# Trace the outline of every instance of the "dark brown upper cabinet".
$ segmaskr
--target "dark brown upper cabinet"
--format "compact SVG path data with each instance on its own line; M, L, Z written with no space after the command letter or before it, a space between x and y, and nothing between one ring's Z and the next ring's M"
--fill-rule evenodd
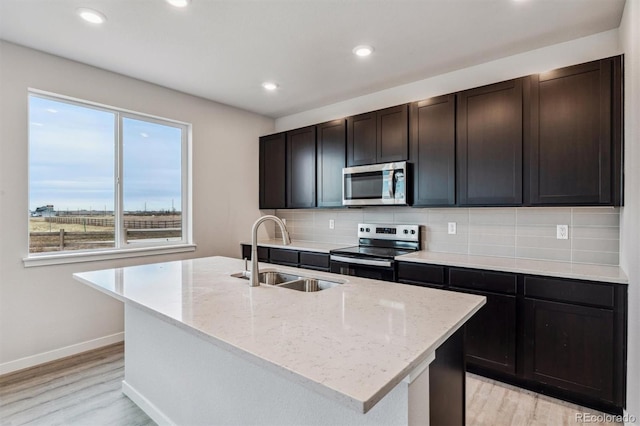
M286 207L289 208L311 208L316 206L316 125L287 132L286 135Z
M622 97L621 56L568 67L537 75L531 76L531 107L530 144L525 154L529 156L529 173L525 177L528 181L530 205L621 205L621 101Z
M523 102L523 79L516 79L458 93L457 104L457 184L458 204L464 206L509 206L522 204L522 160L523 122L522 118Z
M346 126L344 118L320 124L316 126L317 130L317 207L342 207L342 170L346 164Z
M286 167L286 137L284 132L259 138L259 209L277 209L286 207L285 185Z
M410 107L410 160L414 166L414 206L450 206L455 205L455 132L456 125L455 104L455 95L451 94L412 103Z
M347 165L352 166L408 160L408 108L407 104L358 115L347 118Z

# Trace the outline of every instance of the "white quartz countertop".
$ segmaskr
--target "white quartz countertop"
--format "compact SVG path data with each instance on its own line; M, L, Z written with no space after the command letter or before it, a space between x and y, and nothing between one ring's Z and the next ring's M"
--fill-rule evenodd
M243 270L243 260L220 257L204 258L87 272L74 274L76 279L111 296L145 310L166 321L298 383L361 412L366 412L410 373L431 356L434 351L485 303L485 298L473 295L278 266L261 264L261 270L279 269L298 272L302 276L315 276L344 281L340 286L313 293L269 286L249 287L247 280L229 276Z
M328 253L332 250L357 245L357 242L353 244L320 243L316 242L292 240L290 245L284 245L281 239L268 239L258 241L258 246L289 249L324 253ZM251 245L251 242L244 241L240 244Z
M497 271L528 274L546 276L615 283L628 284L628 279L622 269L617 266L596 265L565 262L520 259L458 254L440 253L425 251L419 251L414 253L398 256L394 259L401 261L462 267Z

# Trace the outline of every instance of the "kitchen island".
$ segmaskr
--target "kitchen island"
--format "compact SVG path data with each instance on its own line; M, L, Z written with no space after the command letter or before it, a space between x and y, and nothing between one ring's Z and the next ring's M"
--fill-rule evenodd
M283 267L278 270L342 282L337 287L311 293L264 285L251 288L246 280L230 276L244 269L244 262L238 259L213 257L73 274L76 279L125 303L125 369L124 392L159 424L429 424L429 394L440 391L429 387L429 366L441 346L454 335L461 335L461 327L485 302L485 297ZM261 271L273 269L272 265L261 265Z

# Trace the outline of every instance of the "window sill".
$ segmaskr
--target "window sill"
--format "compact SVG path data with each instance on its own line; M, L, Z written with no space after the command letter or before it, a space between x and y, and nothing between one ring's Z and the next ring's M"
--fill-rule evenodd
M83 252L71 252L51 254L34 255L23 259L24 267L33 267L74 263L99 261L147 256L191 252L195 251L197 246L194 244L177 244L175 245L148 247L130 248L105 251Z

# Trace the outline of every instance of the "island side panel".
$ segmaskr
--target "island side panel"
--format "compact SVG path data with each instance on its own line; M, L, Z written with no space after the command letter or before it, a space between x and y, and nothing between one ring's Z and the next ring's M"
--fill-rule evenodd
M464 325L450 337L437 349L435 360L429 365L430 409L430 424L442 426L464 426L466 419L466 382L464 348Z
M365 415L323 396L198 337L139 308L125 304L125 382L122 389L149 415L160 424L247 424L312 425L341 424L360 425L383 424L409 424L409 384L401 382ZM428 395L422 395L417 399L428 400Z

